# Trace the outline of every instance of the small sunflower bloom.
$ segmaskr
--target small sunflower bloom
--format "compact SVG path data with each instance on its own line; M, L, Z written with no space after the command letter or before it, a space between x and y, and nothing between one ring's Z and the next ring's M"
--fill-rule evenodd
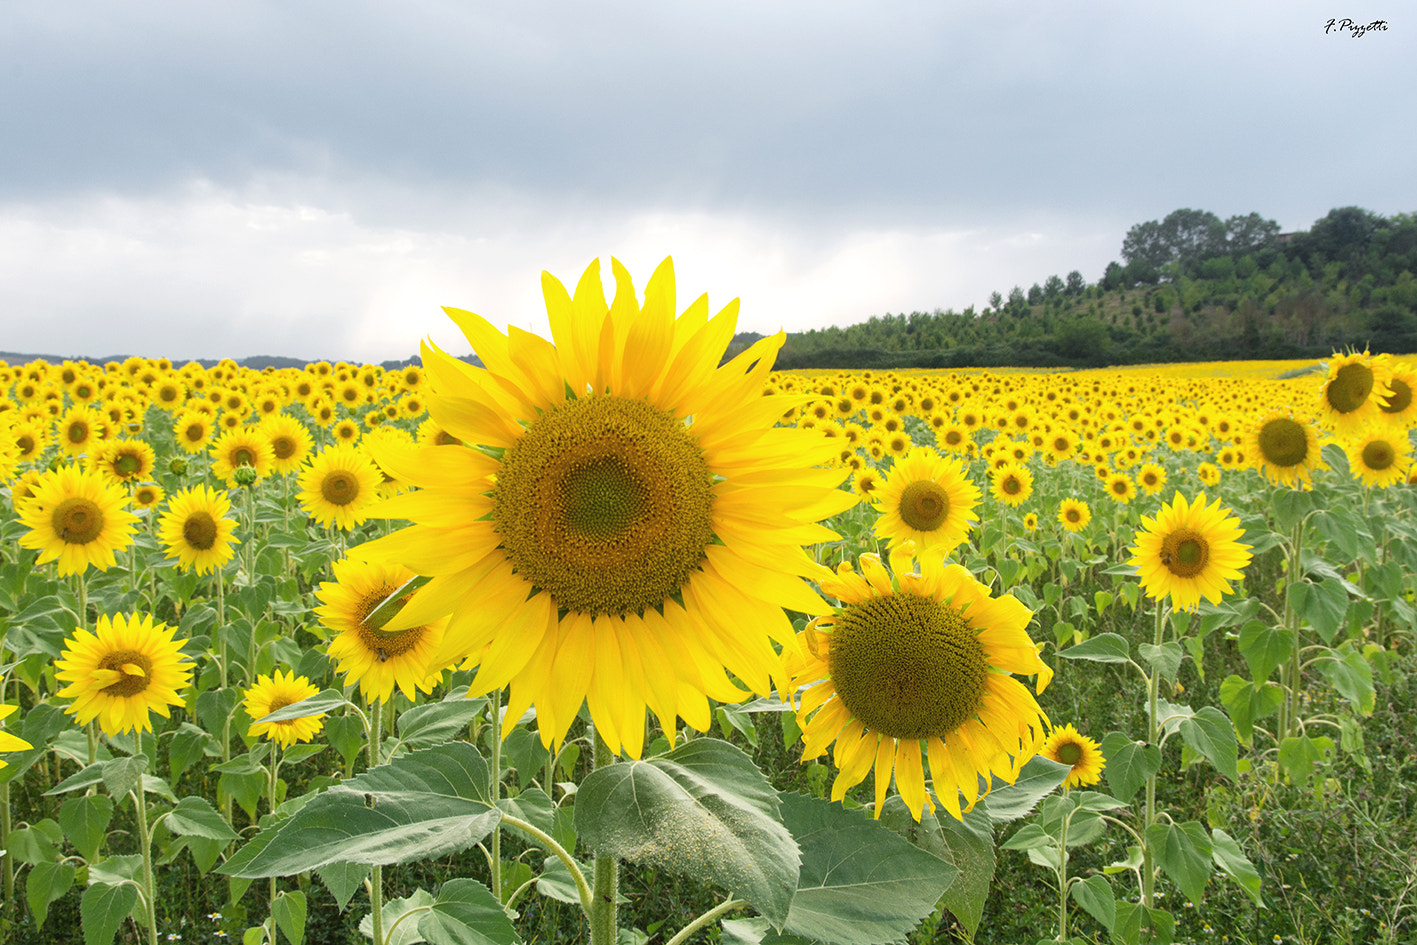
M1131 478L1124 473L1114 472L1107 477L1104 486L1104 490L1109 498L1120 504L1129 503L1136 494L1136 488Z
M105 481L103 477L68 465L40 477L33 486L30 498L16 509L20 519L30 530L19 538L20 546L41 551L36 563L43 564L57 560L59 575L64 576L84 573L90 565L104 571L116 564L116 555L133 541L132 529L139 519L124 508L128 501L120 485Z
M211 473L224 481L230 489L238 484L236 472L243 467L251 469L258 480L271 474L274 460L274 453L270 440L265 433L253 427L238 426L224 431L210 447L213 459Z
M194 570L199 574L205 574L221 568L234 557L236 521L229 517L231 508L227 493L199 485L176 493L170 499L167 510L159 518L157 529L158 537L168 555L178 559L177 566L181 571Z
M263 736L286 749L298 742L309 742L323 729L323 714L295 719L261 722L263 718L283 708L318 694L319 688L304 676L295 676L293 672L276 670L273 675L259 675L252 687L245 690L243 708L254 723L246 730L249 737Z
M1412 444L1404 428L1394 433L1391 427L1379 426L1374 428L1366 435L1346 445L1345 449L1353 476L1370 488L1386 488L1392 484L1405 482L1408 468L1412 466Z
M310 459L300 475L301 491L298 496L301 507L321 525L349 531L366 520L375 501L379 498L378 491L383 479L379 469L367 455L351 446L337 442Z
M1080 531L1090 523L1092 515L1087 502L1071 498L1066 498L1060 504L1057 519L1066 531L1075 533Z
M67 685L56 694L74 702L65 709L82 726L96 719L104 733L112 737L123 732L152 731L151 711L169 717L169 706L184 704L179 693L191 684L192 666L179 650L187 641L174 639L176 629L154 621L150 615L99 615L94 632L78 629L67 641L57 665L56 679Z
M1312 489L1312 472L1326 467L1321 459L1317 436L1312 424L1300 421L1290 410L1278 410L1270 413L1253 426L1243 446L1245 455L1251 457L1266 480L1273 484L1283 485L1308 491Z
M913 540L918 550L948 554L964 541L978 517L974 510L982 498L980 491L957 460L944 457L930 448L915 448L894 464L884 483L873 495L877 503L873 507L879 514L874 527L877 536L894 544Z
M1145 463L1138 470L1136 480L1138 487L1148 495L1155 495L1160 493L1165 486L1167 479L1166 473L1162 467L1154 463Z
M1155 518L1143 516L1141 529L1136 532L1132 558L1127 562L1139 570L1142 587L1153 600L1169 596L1176 611L1196 611L1202 597L1216 605L1230 589L1229 581L1242 578L1241 572L1251 561L1250 546L1237 541L1244 531L1237 516L1230 509L1222 509L1219 499L1207 506L1204 492L1189 502L1177 491L1171 504L1163 506Z
M1067 790L1080 786L1090 786L1098 783L1106 763L1098 742L1081 734L1070 724L1052 730L1040 753L1052 761L1071 766L1071 770L1063 781L1062 787Z
M1010 506L1017 507L1031 497L1033 489L1033 475L1027 468L1010 461L992 471L992 493L996 500Z

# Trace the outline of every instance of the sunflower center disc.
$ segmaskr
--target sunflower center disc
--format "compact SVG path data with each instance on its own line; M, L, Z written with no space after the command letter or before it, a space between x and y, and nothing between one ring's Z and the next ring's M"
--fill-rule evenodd
M323 499L331 504L342 506L351 503L358 497L360 489L358 480L353 473L343 470L336 470L327 474L321 481L320 489Z
M1304 461L1308 452L1307 438L1303 426L1293 419L1285 418L1277 418L1265 424L1258 436L1258 444L1265 460L1274 466L1289 467L1297 465Z
M1345 414L1355 411L1365 403L1374 386L1374 375L1372 369L1362 364L1355 363L1346 365L1339 369L1334 379L1329 385L1326 392L1328 402L1338 413Z
M254 455L249 449L243 448L238 448L232 455L232 466L254 465Z
M947 520L950 509L950 500L947 492L936 483L929 481L915 481L906 486L902 493L899 508L902 521L908 526L919 531L935 531Z
M60 540L70 544L86 544L98 538L102 531L104 523L104 517L100 508L90 499L79 497L72 497L64 500L55 508L50 519L56 534Z
M67 436L70 442L76 444L85 442L88 438L89 434L88 427L82 423L73 423L67 429Z
M289 458L296 453L296 443L294 439L288 436L282 435L272 438L272 445L276 459L284 460Z
M141 468L141 460L136 456L129 454L125 454L120 456L114 465L116 472L125 477L131 476L138 472Z
M597 615L636 613L658 608L687 582L713 539L711 520L711 471L683 422L645 402L605 395L567 401L542 414L504 455L498 474L493 517L506 554L516 571L536 587L551 593L561 609Z
M189 425L185 428L184 435L189 442L198 442L202 440L205 435L205 427L200 424L194 423Z
M1184 578L1190 578L1204 570L1209 557L1209 547L1207 542L1200 534L1188 529L1181 529L1170 534L1163 540L1161 560L1174 575Z
M185 542L195 549L204 551L212 548L215 543L218 532L217 525L211 514L205 511L197 511L188 516L183 525L183 537Z
M1081 518L1080 511L1074 508L1067 509L1066 516L1067 520L1071 523L1077 523Z
M1059 452L1067 452L1070 450L1071 444L1069 440L1063 437L1057 437L1054 442L1054 449Z
M1401 413L1412 405L1412 387L1406 382L1395 377L1387 383L1392 388L1392 392L1387 399L1378 404L1378 408L1384 413Z
M108 654L102 658L99 664L100 669L118 671L121 675L120 679L102 689L108 695L118 697L130 697L142 692L148 687L152 669L151 659L146 655L134 650L119 650ZM136 666L141 668L142 674L129 673L124 666Z
M427 627L421 626L391 632L365 627L365 620L388 596L398 589L400 585L391 584L373 590L362 599L357 609L357 634L366 651L374 654L381 663L402 655L417 646ZM398 601L401 606L407 605L413 595L408 593Z
M1390 443L1381 440L1377 440L1366 445L1362 451L1362 461L1368 468L1376 471L1385 470L1392 466L1396 458L1395 450Z
M901 594L871 599L848 607L837 618L829 658L832 682L845 707L869 730L900 739L919 739L948 734L973 717L981 704L988 668L982 644L959 612L922 595Z
M1058 747L1056 752L1057 756L1057 760L1061 763L1069 765L1075 765L1082 759L1083 753L1082 747L1076 743L1068 742Z
M1022 490L1022 482L1013 476L1009 476L1002 481L1001 490L1008 495L1018 495Z

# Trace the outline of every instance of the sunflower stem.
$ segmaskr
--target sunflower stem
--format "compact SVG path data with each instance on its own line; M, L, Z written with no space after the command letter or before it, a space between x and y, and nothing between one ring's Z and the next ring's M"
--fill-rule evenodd
M742 908L748 904L744 901L731 897L729 899L698 916L666 942L665 945L682 945L697 931L710 923L727 914Z
M146 907L150 945L158 945L158 934L156 925L155 892L151 851L151 835L147 821L144 791L141 783L129 793L134 801L137 815L139 835L138 839L143 860L143 888Z
M593 896L589 919L592 945L615 945L617 938L618 863L614 857L597 854L594 861L593 884ZM615 758L597 730L593 729L594 767L598 769L613 763Z
M273 814L277 805L277 790L280 749L280 745L273 742L268 772L267 793L268 811ZM269 889L271 909L277 894L277 879L273 875L269 881Z
M1156 819L1156 789L1158 773L1153 773L1146 780L1146 807L1141 831L1143 855L1142 888L1143 904L1148 909L1154 908L1155 878L1156 874L1153 851L1147 839L1149 829ZM1148 699L1148 746L1159 746L1158 706L1159 674L1154 670L1147 675ZM1166 611L1162 601L1157 602L1154 629L1154 645L1159 647L1163 641Z
M1066 840L1071 814L1065 814L1061 821L1061 829L1058 846L1059 858L1058 878L1059 882L1059 942L1066 942L1068 938L1068 882L1067 873L1068 857Z
M382 865L374 865L368 883L368 889L371 905L372 938L375 945L384 945L382 907ZM380 703L370 714L369 764L371 768L378 766L381 753L380 745L383 711L384 705Z
M8 837L12 828L12 817L10 807L10 786L8 781L0 784L0 837ZM0 852L0 861L3 861L3 879L4 901L7 905L15 902L14 893L15 881L14 862L12 857L6 852Z
M491 743L489 750L491 773L491 797L493 806L497 807L500 800L501 763L501 692L499 688L489 694L490 702ZM503 902L502 890L500 826L492 832L490 857L492 862L491 879L491 889L498 902Z
M1300 616L1293 607L1291 587L1302 579L1302 566L1301 562L1303 518L1294 525L1291 540L1291 551L1286 578L1284 625L1293 635L1291 658L1286 666L1281 668L1281 683L1285 689L1277 735L1277 743L1294 734L1297 727L1301 670L1300 661L1300 642L1299 638ZM1276 777L1280 770L1276 766Z

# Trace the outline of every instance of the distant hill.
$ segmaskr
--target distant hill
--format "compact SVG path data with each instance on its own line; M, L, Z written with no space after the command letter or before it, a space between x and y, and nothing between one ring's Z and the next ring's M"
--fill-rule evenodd
M0 363L20 365L36 360L43 360L52 364L58 364L65 360L78 361L82 360L92 364L103 364L111 361L122 362L131 355L123 354L97 358L77 355L29 354L0 351ZM268 367L277 369L290 368L300 369L321 359L306 360L277 356L263 355L234 360L238 365L258 372ZM406 359L381 361L379 366L388 371L397 370L409 365L422 366L421 356L414 355ZM212 368L220 362L216 359L194 359L201 367ZM468 363L481 366L482 362L473 354L459 358ZM341 359L324 359L333 363ZM178 366L189 362L177 361Z

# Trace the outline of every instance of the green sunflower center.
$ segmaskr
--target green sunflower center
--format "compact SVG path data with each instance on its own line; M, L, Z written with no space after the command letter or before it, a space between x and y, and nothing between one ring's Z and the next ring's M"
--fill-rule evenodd
M139 456L125 453L119 456L114 464L114 470L121 477L130 477L139 472L142 467L142 462Z
M1402 380L1394 377L1389 383L1392 393L1386 400L1380 403L1380 409L1384 412L1390 414L1400 414L1412 404L1413 394L1412 387Z
M1074 742L1065 742L1057 747L1056 752L1058 762L1068 765L1076 765L1082 760L1084 753L1082 746Z
M902 521L908 526L919 531L934 531L941 527L947 520L951 506L949 495L942 487L931 481L923 480L909 483L902 492L899 509Z
M360 494L360 485L358 479L353 473L346 470L332 470L323 477L320 484L321 497L327 502L333 505L343 506L352 503Z
M381 663L398 657L415 648L427 630L426 625L393 632L371 629L363 623L379 604L401 585L388 585L377 589L364 596L357 608L358 620L355 631L363 647ZM400 599L400 605L407 605L413 594L409 594Z
M599 615L637 613L660 606L687 582L714 538L711 525L711 473L694 439L680 419L645 402L604 395L566 401L542 414L504 455L498 474L493 517L508 559L527 582L552 594L561 609Z
M897 594L850 605L837 617L829 658L832 682L844 705L867 729L902 740L946 736L973 717L980 707L989 668L982 645L959 611L920 595Z
M1373 388L1375 379L1372 369L1360 363L1353 363L1340 368L1326 389L1325 394L1328 403L1337 413L1346 414L1355 411L1365 403Z
M1258 444L1264 460L1271 465L1279 467L1291 467L1302 463L1308 455L1308 443L1306 431L1302 425L1293 419L1281 417L1271 420L1262 427L1258 436Z
M183 524L183 537L186 544L200 551L210 550L215 543L218 535L218 526L212 515L204 510L198 510L187 517Z
M103 531L104 521L103 512L95 502L90 499L81 497L70 497L60 502L54 509L51 515L51 523L57 536L60 540L69 544L87 544L97 539Z
M233 466L254 465L255 456L252 450L245 447L240 447L233 451L231 458L231 463Z
M1209 556L1209 545L1205 538L1193 530L1184 528L1172 532L1163 539L1160 556L1162 563L1175 575L1182 578L1190 578L1200 573L1205 569Z
M121 678L100 690L106 694L117 697L130 697L145 691L149 684L152 670L152 661L146 654L133 650L117 650L106 655L100 660L98 669L117 671ZM135 668L142 672L134 672Z
M1391 467L1396 459L1396 452L1389 442L1382 440L1376 440L1367 444L1363 449L1361 455L1364 465L1369 469L1377 471L1385 470Z

